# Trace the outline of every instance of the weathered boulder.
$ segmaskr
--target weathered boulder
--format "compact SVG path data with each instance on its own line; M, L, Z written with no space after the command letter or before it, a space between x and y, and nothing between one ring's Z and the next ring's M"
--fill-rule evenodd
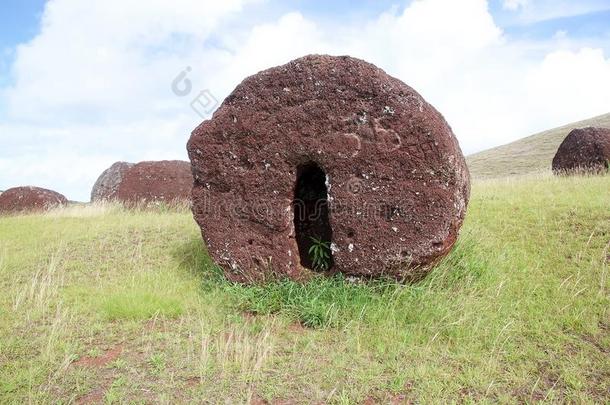
M66 197L61 194L54 191L43 188L29 186L17 187L8 189L0 194L0 213L14 213L32 211L39 211L44 210L69 203Z
M439 112L410 87L371 64L355 58L311 55L248 77L226 98L211 120L205 121L194 130L186 147L194 169L193 212L211 255L230 279L243 282L261 281L270 274L302 280L314 270L357 276L373 277L388 276L400 279L419 279L430 269L431 265L448 253L454 244L465 215L470 189L469 174L459 145L450 127Z
M191 166L189 162L173 160L174 161L146 161L138 163L124 171L120 182L115 193L116 199L128 204L144 204L160 202L172 203L190 200L193 180L191 172Z
M135 164L120 161L114 163L99 176L92 189L91 194L91 202L95 201L112 200L116 199L116 194L125 172Z
M552 162L552 169L555 174L586 173L596 174L607 173L609 169L610 159L610 129L589 127L585 128L572 130L560 145Z

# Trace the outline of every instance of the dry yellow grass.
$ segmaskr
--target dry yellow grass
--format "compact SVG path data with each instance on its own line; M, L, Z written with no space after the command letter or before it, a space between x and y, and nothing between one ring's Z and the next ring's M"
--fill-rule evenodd
M468 215L456 248L426 279L409 286L387 281L356 283L341 278L317 278L304 285L281 280L262 286L245 286L227 282L204 250L200 232L187 209L127 209L115 204L63 207L47 213L0 217L0 404L25 403L263 403L328 404L393 403L609 403L610 399L610 255L610 175L602 176L533 176L475 181Z

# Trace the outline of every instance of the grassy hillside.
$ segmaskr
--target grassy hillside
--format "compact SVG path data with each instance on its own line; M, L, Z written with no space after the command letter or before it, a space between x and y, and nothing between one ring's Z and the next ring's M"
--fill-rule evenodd
M550 171L551 162L560 144L572 129L593 126L610 128L610 113L600 116L542 132L511 143L474 154L467 157L467 162L473 177L478 178L490 178Z
M83 206L57 210L47 214L0 218L0 403L55 403L59 402L156 403L326 403L331 404L429 402L610 402L610 245L610 176L592 178L536 178L475 182L467 220L455 251L419 284L403 286L388 282L350 283L340 278L315 280L304 286L285 281L264 287L246 287L225 282L204 251L197 227L187 211L128 211L116 206Z

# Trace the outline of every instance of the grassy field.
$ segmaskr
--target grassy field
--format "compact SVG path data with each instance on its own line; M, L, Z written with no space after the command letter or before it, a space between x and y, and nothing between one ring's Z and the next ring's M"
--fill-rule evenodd
M226 282L205 253L197 228L188 211L129 211L115 205L75 206L37 215L0 218L0 403L201 403L336 403L541 402L609 403L610 399L610 177L551 178L537 177L475 182L466 222L456 249L429 277L417 284L403 286L388 282L352 283L342 279L318 279L302 286L287 281L263 287L246 287Z
M467 160L472 176L476 178L493 178L545 172L550 172L552 159L561 143L572 129L593 126L610 128L610 113L587 120L578 122L539 133L519 140L512 143L487 150L468 156Z

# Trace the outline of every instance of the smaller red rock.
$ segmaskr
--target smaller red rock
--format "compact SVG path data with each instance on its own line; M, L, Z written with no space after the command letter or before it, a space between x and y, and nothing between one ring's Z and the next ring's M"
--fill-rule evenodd
M608 173L610 162L610 129L602 128L586 127L588 128L576 129L572 130L560 145L556 154L552 162L552 169L555 174L585 173L598 174Z
M66 197L54 191L42 188L29 186L24 187L17 187L9 189L0 194L0 213L13 213L45 210L59 205L63 205L69 203Z
M116 199L125 203L130 204L165 202L170 203L190 200L193 180L191 170L191 166L189 162L181 161L146 161L135 164L123 173L121 181L116 191Z

